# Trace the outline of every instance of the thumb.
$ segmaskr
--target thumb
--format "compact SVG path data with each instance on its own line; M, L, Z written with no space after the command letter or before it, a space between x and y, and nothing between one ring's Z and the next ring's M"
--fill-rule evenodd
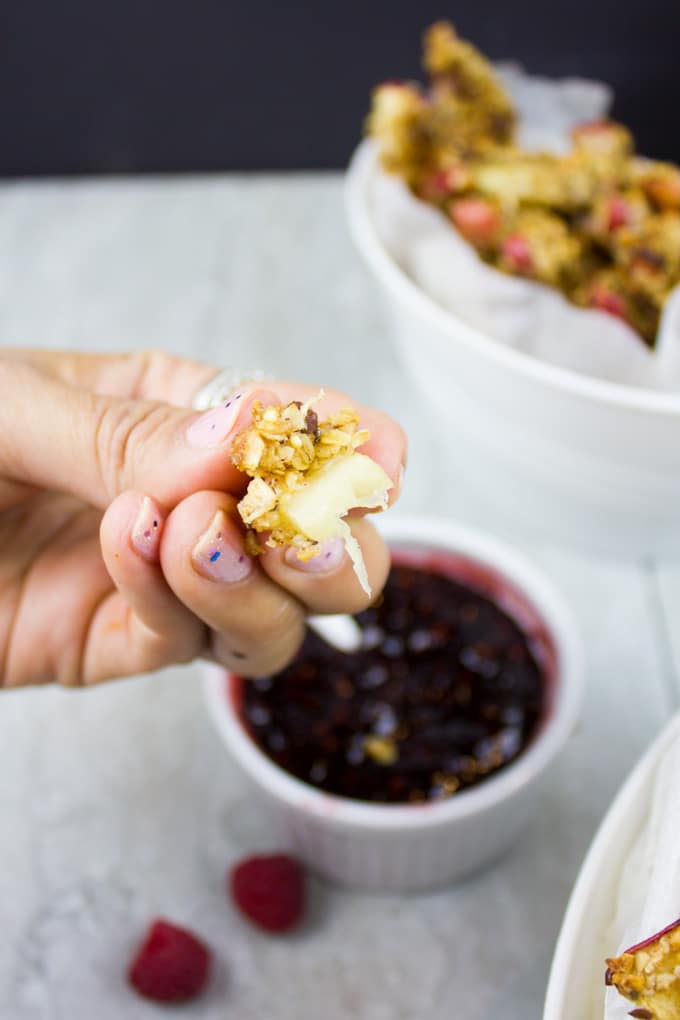
M244 480L232 464L229 453L233 437L250 423L252 404L258 399L265 403L279 402L276 395L266 390L249 387L235 394L218 407L200 414L159 402L130 400L93 393L67 384L30 365L0 358L0 472L13 480L56 491L68 492L102 509L124 490L133 489L151 494L169 508L200 488L239 492Z

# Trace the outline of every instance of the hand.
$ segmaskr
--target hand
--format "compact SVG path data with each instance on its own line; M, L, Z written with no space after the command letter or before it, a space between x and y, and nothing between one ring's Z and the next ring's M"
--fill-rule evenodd
M286 549L269 549L255 560L246 555L236 504L247 480L232 466L228 450L233 436L248 423L253 400L282 403L314 395L313 387L278 381L265 390L246 389L226 407L200 414L188 409L194 394L215 372L208 366L155 353L115 357L29 351L0 351L0 686L11 687L55 681L68 686L90 685L111 678L146 672L204 656L249 676L279 670L293 657L303 638L305 613L357 612L368 604L342 547L331 544L327 555L303 564ZM371 430L371 439L364 448L396 482L391 497L397 495L406 442L397 424L377 411L358 407L362 424ZM382 589L388 572L388 553L366 517L352 516L351 527L361 545L374 595ZM329 392L326 409L354 403L348 398Z

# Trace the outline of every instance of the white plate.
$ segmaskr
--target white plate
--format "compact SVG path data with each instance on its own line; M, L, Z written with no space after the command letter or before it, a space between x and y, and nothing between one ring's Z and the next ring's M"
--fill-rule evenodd
M542 1020L602 1020L604 1005L604 959L617 948L606 943L606 934L614 917L619 880L622 868L636 838L645 823L650 807L656 768L665 752L680 735L680 712L664 729L636 766L614 800L593 841L581 869L569 902L554 954Z

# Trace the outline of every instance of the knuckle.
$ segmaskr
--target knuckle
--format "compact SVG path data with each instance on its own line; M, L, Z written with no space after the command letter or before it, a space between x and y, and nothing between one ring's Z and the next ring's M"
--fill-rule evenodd
M253 613L243 631L251 642L274 644L287 639L304 630L304 616L301 606L283 593L279 596L276 592L274 602L264 612Z
M36 384L41 378L32 366L10 358L3 357L0 351L0 393L3 398L0 402L0 437L11 435L18 408L32 406L39 397ZM0 469L12 471L21 467L21 445L17 443L0 441Z
M144 446L166 424L171 410L159 404L144 404L122 401L105 401L99 403L95 413L94 448L94 458L103 488L110 500L119 492L129 486L136 476Z
M133 374L134 380L132 395L137 399L154 399L161 393L165 402L183 406L186 402L187 387L197 388L198 383L193 387L194 376L198 374L202 377L205 373L205 367L201 363L182 358L157 349L150 349L129 356L134 360Z
M149 349L140 352L136 352L130 356L133 361L135 370L135 384L132 392L135 399L144 399L150 390L152 381L156 378L163 379L177 359L158 349Z
M213 652L217 660L235 669L244 676L252 676L279 672L292 660L303 642L305 633L304 616L300 608L290 601L287 607L283 601L278 611L263 614L259 624L246 625L229 633L214 633L212 637Z
M243 674L249 676L275 675L285 669L291 662L294 658L300 646L298 645L289 649L278 649L269 655L261 654L249 664L247 670L238 670Z
M127 355L127 361L131 371L132 381L129 390L130 396L134 399L143 399L146 381L150 370L150 363L153 356L153 352L145 351L136 351Z
M291 663L301 646L305 635L302 627L299 632L291 633L279 642L260 642L254 649L247 645L244 652L239 649L238 656L234 655L233 640L225 640L222 636L215 644L214 650L216 659L240 674L248 677L278 673Z
M188 663L193 659L194 655L190 653L188 648L184 643L153 635L136 647L134 656L127 670L130 674L146 674L155 672L170 665Z

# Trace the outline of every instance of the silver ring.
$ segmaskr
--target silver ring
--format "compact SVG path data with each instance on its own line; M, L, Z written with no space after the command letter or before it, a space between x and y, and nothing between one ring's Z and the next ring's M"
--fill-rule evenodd
M253 370L245 372L241 372L232 368L224 368L216 373L214 377L197 392L192 401L192 408L201 411L215 407L226 400L235 390L249 384L263 381L268 377L260 370Z

